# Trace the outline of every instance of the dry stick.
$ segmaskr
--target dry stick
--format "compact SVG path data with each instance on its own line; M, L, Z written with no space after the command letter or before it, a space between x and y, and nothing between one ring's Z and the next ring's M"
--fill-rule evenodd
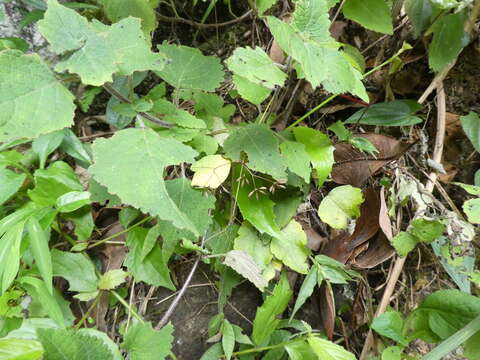
M202 254L199 254L196 259L182 287L178 292L176 296L163 316L160 320L155 327L155 330L159 330L165 325L166 325L171 316L178 305L181 299L189 286L190 283L197 268L202 257ZM200 247L203 248L206 237L206 233L202 238Z
M165 22L176 23L182 23L186 24L200 28L215 28L222 27L235 24L244 20L251 16L253 12L253 8L244 14L237 18L232 20L221 23L207 24L200 23L190 20L178 17L178 18L169 17L162 15L157 12L157 16L158 20Z
M107 83L106 82L103 86L105 90L113 96L114 96L124 103L132 104L131 103L131 101L126 97L115 89L111 84ZM154 116L149 114L145 112L138 112L139 115L146 119L163 127L168 128L172 128L173 124L163 121Z
M445 94L442 83L437 88L437 128L434 147L433 160L440 163L442 157L445 132L446 106ZM384 313L389 303L397 282L404 266L407 257L398 257L392 270L378 308L375 315L375 319ZM364 360L367 354L370 350L373 344L373 331L370 329L364 344L359 360ZM438 174L432 172L429 174L429 178L426 185L426 191L432 192Z

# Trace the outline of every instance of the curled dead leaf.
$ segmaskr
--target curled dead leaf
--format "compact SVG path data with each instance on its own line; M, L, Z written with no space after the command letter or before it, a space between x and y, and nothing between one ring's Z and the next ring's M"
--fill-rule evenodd
M392 257L395 253L388 240L388 236L392 236L392 232L386 208L385 200L379 191L373 188L367 188L364 192L365 201L360 208L361 214L356 223L353 233L350 235L344 232L330 240L323 249L323 253L344 264L348 263L360 268L372 268Z
M349 184L358 187L362 186L368 178L372 176L379 170L388 163L401 157L404 153L413 144L400 141L392 137L380 134L369 133L357 134L355 136L367 139L377 148L378 152L375 157L362 152L351 145L347 143L340 143L335 146L334 158L336 163L331 174L333 181L342 184Z

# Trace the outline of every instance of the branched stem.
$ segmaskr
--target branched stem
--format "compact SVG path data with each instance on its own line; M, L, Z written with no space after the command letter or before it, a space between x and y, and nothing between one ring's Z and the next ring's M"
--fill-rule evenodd
M128 98L124 96L118 91L110 84L106 82L103 86L105 90L113 96L114 96L124 103L131 104L131 102ZM166 128L172 128L173 124L163 121L152 115L145 112L138 112L139 115L148 120L156 124Z

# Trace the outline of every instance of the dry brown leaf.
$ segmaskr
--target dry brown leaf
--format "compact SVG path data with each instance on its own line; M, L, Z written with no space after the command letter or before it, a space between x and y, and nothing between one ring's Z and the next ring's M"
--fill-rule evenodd
M365 200L360 209L360 216L357 220L354 231L350 236L346 233L342 233L338 236L330 240L323 249L324 254L342 263L346 263L353 253L356 247L360 246L374 236L379 231L379 221L380 201L378 193L372 188L369 188L364 191Z
M320 313L324 329L327 336L330 340L333 338L336 312L335 309L333 296L331 287L324 281L320 287L320 297L319 301Z
M386 135L371 133L357 134L353 136L365 138L369 141L380 151L373 156L362 152L358 150L348 143L340 143L335 146L334 156L336 164L332 171L332 179L336 182L342 184L349 184L353 186L359 187L363 185L369 177L373 176L376 172L388 163L399 158L412 144L406 143Z
M380 202L379 221L379 225L388 240L391 240L393 237L393 233L392 226L389 215L388 214L388 207L386 203L385 196L385 189L383 186L380 191Z

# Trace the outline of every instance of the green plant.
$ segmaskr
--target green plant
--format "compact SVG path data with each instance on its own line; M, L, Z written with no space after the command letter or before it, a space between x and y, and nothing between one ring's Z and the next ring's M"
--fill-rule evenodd
M387 60L365 73L365 61L358 50L331 37L329 12L339 1L296 0L291 23L269 14L275 1L253 1L250 6L265 23L279 47L289 57L285 65L276 63L261 47L236 47L224 62L217 56L205 56L198 48L162 42L153 51L151 33L158 27L155 11L160 1L148 0L123 1L105 0L90 3L22 1L41 13L26 22L37 22L40 31L59 60L54 66L34 54L26 54L25 43L15 38L0 38L0 316L0 355L7 359L122 359L163 359L173 355L173 326L168 320L176 305L172 305L156 326L142 318L141 313L125 296L128 279L173 291L177 290L168 265L177 254L195 256L191 275L202 260L218 273L218 314L210 320L209 336L216 340L201 359L252 359L257 355L267 359L355 359L355 355L294 317L317 287L325 287L333 299L333 284L346 284L360 276L343 263L321 254L312 254L301 220L296 217L299 207L308 203L311 188L325 190L333 175L335 145L346 144L359 153L363 161L392 160L396 155L381 159L383 148L346 126L412 126L423 121L420 104L408 99L373 104L326 128L335 135L299 124L339 95L348 93L368 103L369 97L363 81L379 69L402 61L400 56L412 48L406 43ZM374 320L372 329L400 344L391 351L398 355L411 339L444 340L466 325L473 340L477 329L478 297L453 291L448 294L473 308L451 327L434 327L424 319L443 315L453 322L460 305L434 293L404 321L399 313L391 311ZM470 11L463 2L406 1L406 10L417 35L434 33L429 48L429 66L438 73L458 56L468 37L462 26ZM280 133L270 127L276 116L270 111L279 90L294 76L331 95ZM359 218L366 200L360 188L345 184L325 193L316 210L320 220L334 229L345 229ZM244 277L264 295L263 304L257 308L251 335L225 317L224 308L233 289ZM393 25L388 2L347 0L342 8L344 16L370 30L392 35ZM419 243L433 243L446 231L445 218L414 217L407 229L390 240L400 256L405 256ZM114 131L92 141L77 134L75 112L78 104L83 112L92 110L96 96L110 93L103 119ZM105 296L121 306L125 319L119 328L120 337L115 341L102 332L88 327L94 310ZM93 250L125 234L126 257L119 267L103 271ZM215 91L225 82L232 90L228 97L250 103L259 111L253 122L237 124L231 120L238 108ZM122 231L104 237L93 215L101 207L117 208ZM288 319L281 319L295 293L287 281L286 269L305 276ZM478 116L471 114L463 118L464 129L478 151ZM463 208L471 223L479 223L476 198ZM62 277L68 284L68 296L60 292L53 279ZM203 25L218 1L211 0L201 20ZM81 303L83 315L73 314L70 303ZM471 194L480 195L478 186L460 185ZM466 345L467 354L478 354L469 340ZM140 83L148 87L144 92L134 90ZM189 279L178 292L178 300L188 285ZM399 195L394 205L406 205ZM155 86L144 79L155 78Z

